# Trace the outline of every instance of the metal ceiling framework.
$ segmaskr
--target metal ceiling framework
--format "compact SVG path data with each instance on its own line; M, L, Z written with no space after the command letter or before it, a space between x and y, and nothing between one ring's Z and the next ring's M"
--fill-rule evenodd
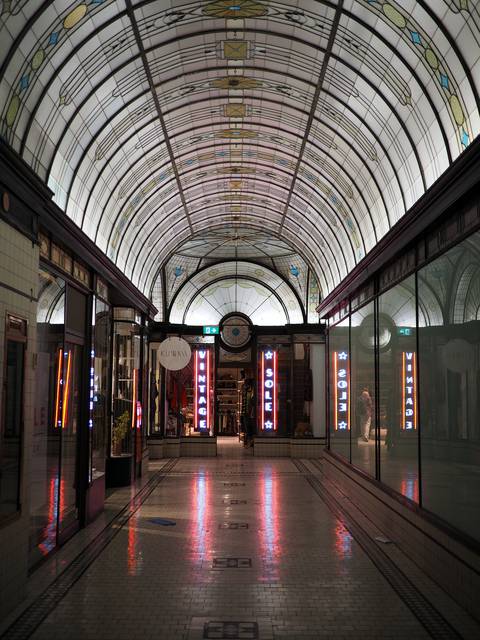
M161 297L166 309L170 269L187 265L193 241L197 245L198 268L208 263L212 245L216 260L232 259L229 242L212 242L212 233L260 234L269 246L278 241L286 248L285 263L268 265L288 282L292 264L305 278L300 302L308 313L311 295L306 282L313 278L316 294L327 295L439 177L480 132L480 4L463 0L405 0L399 3L389 0L190 1L166 0L17 0L3 4L0 20L0 134L51 187L56 202L146 295ZM237 240L235 259L269 260L260 250L253 256ZM299 296L298 277L289 283Z

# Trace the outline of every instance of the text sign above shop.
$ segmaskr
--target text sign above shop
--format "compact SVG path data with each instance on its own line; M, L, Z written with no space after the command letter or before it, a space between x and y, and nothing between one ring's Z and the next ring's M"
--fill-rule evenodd
M219 335L219 327L217 326L203 326L203 335Z
M417 426L416 386L417 385L416 356L415 352L402 352L402 429L407 431L410 430L416 430Z
M261 359L261 381L262 387L261 404L261 428L266 431L277 430L277 352L272 349L268 349L262 352Z
M349 378L349 360L347 351L341 351L337 352L333 352L333 365L334 393L334 429L337 431L348 431L350 428L350 401Z
M210 351L207 349L196 349L194 352L194 394L195 430L205 433L209 432L210 420Z
M176 337L170 337L160 343L158 351L160 364L167 370L176 371L183 369L190 362L191 356L191 349L189 344L183 339Z

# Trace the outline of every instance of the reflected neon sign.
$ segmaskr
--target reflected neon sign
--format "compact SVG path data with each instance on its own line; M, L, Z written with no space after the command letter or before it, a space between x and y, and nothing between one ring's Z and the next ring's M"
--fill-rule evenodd
M261 377L262 390L261 401L261 428L266 431L272 431L277 429L277 351L269 349L262 352Z
M412 430L416 430L417 426L417 409L416 392L417 380L416 357L415 352L402 352L402 429L406 431Z
M210 424L210 351L206 349L199 349L195 351L194 366L194 395L195 417L195 430L202 432L208 432Z
M348 431L350 428L350 400L349 377L349 360L347 351L341 351L337 352L333 352L333 369L334 391L334 427L335 431Z

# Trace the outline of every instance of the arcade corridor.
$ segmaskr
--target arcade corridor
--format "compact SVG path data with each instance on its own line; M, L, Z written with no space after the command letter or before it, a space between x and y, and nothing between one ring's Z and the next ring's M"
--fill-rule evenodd
M164 640L203 640L480 638L480 0L0 0L0 640Z
M58 572L61 576L42 595L31 594L34 603L2 639L31 638L35 640L78 638L85 640L145 640L256 639L364 639L479 638L480 627L424 575L393 544L382 544L383 535L355 509L348 518L339 511L339 503L347 498L326 492L321 483L321 465L315 462L280 459L258 459L241 455L243 450L228 439L217 459L187 459L151 464L152 474L138 500L130 503L128 510L115 518L85 547L89 536L77 536L39 571L38 585ZM125 488L111 495L105 522L114 514L127 494ZM72 568L63 562L79 553Z

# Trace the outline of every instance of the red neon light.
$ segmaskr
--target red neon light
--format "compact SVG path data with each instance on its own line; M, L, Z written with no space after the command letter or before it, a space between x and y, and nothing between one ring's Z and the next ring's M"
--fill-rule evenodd
M338 375L337 356L337 352L333 352L334 368L334 404L335 408L334 415L334 426L335 430L338 430L338 394L337 379Z
M261 411L262 420L261 424L261 428L268 431L277 429L277 356L277 352L271 349L262 352L261 369L261 382L262 386L261 399L262 406ZM266 376L270 370L272 374L271 381L272 387L267 386L267 380ZM268 364L268 368L266 371L265 362L267 359L272 361L272 365ZM266 390L270 391L270 398L266 398ZM272 415L271 420L269 417L265 418L265 412ZM269 403L271 408L265 408L266 403ZM268 427L265 426L268 422Z
M262 417L261 428L264 429L265 419L264 413L265 397L265 375L264 371L265 367L264 368L265 358L265 352L263 352L262 357L262 373L261 377L262 391Z
M340 352L333 352L334 392L334 431L349 431L351 422L350 386L348 353L344 351ZM345 360L345 378L346 386L341 388L346 397L339 399L338 390L341 379L339 381L339 370L338 368L339 360ZM341 409L341 411L346 411L346 419L341 420L342 428L339 427L339 400L342 405L345 399L346 409Z
M57 376L56 386L55 403L55 417L54 428L58 428L59 415L60 409L60 398L61 376L61 372L63 364L63 350L59 349L58 355Z
M273 425L274 423L273 429L276 430L277 428L277 413L276 409L277 401L277 353L275 350L273 355L274 363L274 375L273 398L273 405L274 409L273 414Z
M195 377L194 382L194 426L195 430L209 430L210 426L210 350L208 349L195 350L194 369L194 373ZM201 418L205 423L205 427L200 427L200 408L199 403L202 397L205 399L205 406L206 414ZM205 386L205 392L200 394L198 390L200 374L205 378L205 382L201 384ZM204 370L201 372L199 361L201 350L206 355L202 359L204 362Z
M70 380L71 358L71 352L69 349L67 359L67 369L65 386L64 390L64 394L62 410L62 428L65 428L67 420L68 414L68 405L70 385Z
M417 386L416 363L416 352L402 352L402 422L401 424L402 430L417 430ZM412 388L412 392L409 397L412 401L413 412L412 419L413 429L407 427L407 417L406 413L407 409L407 400L406 389L408 385L407 380L408 373L407 370L407 353L412 355L411 362L411 366L412 368L410 377L413 379Z
M210 360L209 356L210 352L209 350L206 350L207 368L207 384L206 388L207 392L206 394L207 404L207 429L210 429L210 364L209 360Z
M135 428L136 414L137 392L137 369L133 369L133 386L132 409L132 415L131 428L133 429Z
M198 431L198 411L197 396L198 374L198 352L199 351L195 350L194 363L194 393L194 429Z

